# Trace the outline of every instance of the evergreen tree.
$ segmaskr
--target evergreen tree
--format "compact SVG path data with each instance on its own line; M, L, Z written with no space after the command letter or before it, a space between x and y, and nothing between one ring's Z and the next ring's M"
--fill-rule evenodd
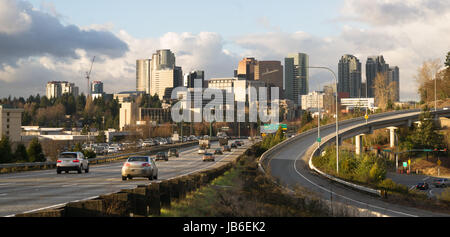
M43 155L43 151L42 147L37 138L33 138L27 150L27 151L29 158L29 162L45 162L46 160L44 153Z
M14 154L14 158L16 162L25 162L29 161L29 159L28 155L27 150L24 144L20 143L17 147L16 150Z
M10 142L9 137L5 136L4 135L0 141L0 163L9 163L13 162L13 155L11 150L11 146Z

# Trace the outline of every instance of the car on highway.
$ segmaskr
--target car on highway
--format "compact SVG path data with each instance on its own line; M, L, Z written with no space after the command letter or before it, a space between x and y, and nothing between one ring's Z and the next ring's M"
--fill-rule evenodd
M198 154L205 154L207 151L204 147L200 147L198 151Z
M179 157L179 153L178 149L174 148L170 148L172 149L169 149L168 155L169 157L176 156L174 157Z
M416 186L417 189L422 190L428 190L429 188L429 187L428 183L424 182L420 182L422 183L418 183Z
M117 147L112 146L111 145L108 149L107 153L109 154L118 153L119 151Z
M82 173L83 169L87 174L89 171L89 163L87 158L86 160L82 152L63 152L62 153L58 155L58 157L56 167L57 174L61 174L62 171L65 171L67 173L70 171L77 171L78 173Z
M215 155L222 155L223 153L222 149L220 148L216 148L214 152Z
M235 141L235 144L238 146L242 146L242 142L240 141Z
M231 143L231 148L237 148L237 147L236 143Z
M121 172L123 181L134 178L135 177L144 177L149 179L150 180L154 180L158 179L158 169L156 165L155 160L148 156L132 156L134 157L129 157L125 163L124 164Z
M168 161L168 156L166 152L159 152L156 154L156 158L157 162L159 160L163 160Z
M225 145L222 147L223 151L227 151L230 152L231 151L231 147L227 145Z
M211 153L205 153L203 156L203 161L215 161L214 155Z
M433 185L434 186L438 188L442 187L443 188L447 187L449 184L449 180L446 178L441 178L437 179L434 179L432 183Z

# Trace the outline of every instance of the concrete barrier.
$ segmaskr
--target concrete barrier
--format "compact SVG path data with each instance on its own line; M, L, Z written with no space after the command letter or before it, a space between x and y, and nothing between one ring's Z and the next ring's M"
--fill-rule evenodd
M195 141L191 141L193 142L189 142L181 144L174 144L166 145L155 147L153 147L149 150L142 151L124 154L102 157L88 159L90 165L102 164L111 162L119 160L127 159L129 156L146 154L149 155L153 155L161 151L165 151L171 148L181 148L185 147L194 146L199 143ZM50 161L48 162L36 162L20 163L0 164L0 173L11 173L21 171L41 170L46 169L56 169L56 161Z

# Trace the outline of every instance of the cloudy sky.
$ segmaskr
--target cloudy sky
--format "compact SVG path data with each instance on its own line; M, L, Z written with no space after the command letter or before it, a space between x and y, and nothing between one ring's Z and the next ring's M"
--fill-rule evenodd
M83 75L89 68L92 57L97 56L91 78L105 82L105 90L110 93L135 89L135 60L142 58L149 58L157 49L168 48L175 52L177 63L185 71L196 69L205 70L207 78L232 76L239 60L249 55L261 60L282 60L289 52L302 52L310 55L310 66L329 66L337 72L337 62L343 54L353 54L359 58L364 67L367 56L383 54L388 64L400 67L401 100L418 99L416 83L414 77L418 68L425 60L438 58L443 61L450 47L450 0L322 0L317 1L281 0L229 0L225 1L195 0L188 1L180 0L165 1L141 0L120 1L116 0L79 0L75 1L59 0L0 0L0 98L10 96L28 96L32 94L45 94L45 83L52 80L67 80L76 83L84 93L87 86ZM334 81L327 71L311 70L310 91ZM363 81L366 73L363 68Z

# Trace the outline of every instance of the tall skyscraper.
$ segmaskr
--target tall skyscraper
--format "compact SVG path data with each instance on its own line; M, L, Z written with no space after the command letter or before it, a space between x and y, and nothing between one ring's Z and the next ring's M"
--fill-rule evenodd
M361 96L361 64L356 56L350 55L343 55L339 61L338 68L338 92L344 92L349 93L349 98L356 98Z
M183 76L181 67L175 66L175 55L168 48L163 50L157 50L157 52L152 55L151 65L150 88L150 94L153 95L157 94L162 101L164 97L170 96L172 90L174 87L183 86Z
M202 88L204 88L206 87L205 82L205 75L204 71L198 70L197 71L193 71L185 75L185 77L184 86L188 88L194 88L196 79L200 79L202 82Z
M150 89L151 69L151 59L138 59L140 60L136 60L136 91L146 92L144 93L148 94L150 93Z
M292 54L289 54L285 59L285 98L289 99L293 101L298 105L301 105L301 95L307 95L309 91L309 58L307 54L301 53L296 53Z
M282 66L280 61L258 61L258 62L255 68L255 80L259 80L264 82L270 87L279 87L281 91L282 89L283 91L283 66ZM282 94L280 91L280 95Z
M244 59L240 61L238 67L237 71L238 77L244 77L248 80L255 80L255 68L258 62L255 58L244 58Z
M399 87L400 83L399 78L399 68L396 66L392 67L389 67L388 76L388 83L395 83L393 84L394 88L393 89L394 93L393 97L395 102L399 102L400 100L400 92Z
M93 81L92 84L91 89L92 87L92 94L102 94L104 93L103 88L103 82L99 81Z
M245 58L239 62L238 69L235 73L234 77L244 78L247 80L258 80L266 83L267 87L278 87L280 90L279 94L282 99L283 97L283 67L280 61L259 61L254 58Z
M386 63L382 55L378 56L370 56L367 58L366 65L366 75L367 97L371 98L375 96L374 89L374 87L373 89L375 79L378 73L382 73L387 79L387 75L389 68L389 64L386 64Z

